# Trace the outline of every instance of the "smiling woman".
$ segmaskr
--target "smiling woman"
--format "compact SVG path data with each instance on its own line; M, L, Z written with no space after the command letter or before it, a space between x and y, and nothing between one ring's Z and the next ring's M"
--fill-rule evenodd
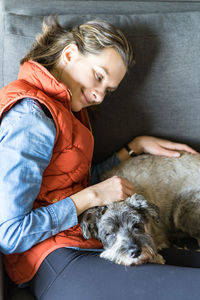
M134 56L131 46L121 31L113 27L112 25L100 20L93 20L74 28L70 31L61 27L56 18L53 18L53 23L49 25L43 22L43 33L37 37L37 41L27 55L21 61L22 65L26 61L33 60L46 67L54 76L58 80L66 84L71 93L71 98L72 111L79 111L84 107L102 103L106 93L114 91L122 80L127 70L134 62Z
M91 54L82 55L76 45L71 44L64 49L58 63L52 68L51 72L57 79L65 84L71 90L71 107L74 112L80 111L82 108L99 104L103 101L105 94L109 91L114 91L117 87L125 75L126 71L126 66L117 50L111 47L102 50L99 55Z

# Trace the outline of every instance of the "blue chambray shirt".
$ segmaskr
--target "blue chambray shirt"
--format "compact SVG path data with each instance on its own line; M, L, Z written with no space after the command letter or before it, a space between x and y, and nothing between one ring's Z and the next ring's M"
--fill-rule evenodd
M49 163L52 155L56 134L56 128L53 120L47 116L34 100L29 98L25 98L13 106L9 111L4 114L0 127L0 198L1 202L0 215L0 251L6 254L23 252L29 249L34 245L52 236L77 224L78 220L75 205L69 196L61 201L52 204L46 207L42 207L32 210L33 204L40 190L43 172ZM118 156L115 154L103 163L92 168L93 175L91 184L97 183L102 174L119 163Z

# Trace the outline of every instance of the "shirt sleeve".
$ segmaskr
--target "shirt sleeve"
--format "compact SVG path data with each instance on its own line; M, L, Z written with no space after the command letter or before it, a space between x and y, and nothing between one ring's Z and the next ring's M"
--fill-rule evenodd
M120 161L116 153L113 154L113 155L109 157L104 161L98 164L92 166L91 169L91 177L90 184L92 185L97 183L100 182L102 176L107 172L113 168L120 163Z
M35 209L31 209L35 200L40 190L43 172L51 160L56 134L56 130L55 125L52 119L47 117L41 109L36 101L27 97L14 105L8 112L4 114L0 127L0 201L1 205L0 214L0 251L6 254L17 252L24 252L36 244L52 236L77 224L77 215L75 206L73 202L69 197L48 206Z

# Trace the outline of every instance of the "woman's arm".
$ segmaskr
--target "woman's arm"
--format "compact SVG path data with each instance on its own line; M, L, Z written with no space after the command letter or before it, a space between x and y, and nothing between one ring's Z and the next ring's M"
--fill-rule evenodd
M109 157L104 161L95 165L92 165L91 170L91 176L90 185L93 185L99 182L100 182L102 175L104 174L113 168L120 163L119 157L118 157L117 153L114 153L113 155Z
M42 179L42 175L51 158L56 134L56 130L53 120L47 117L34 100L30 99L24 99L15 105L3 118L0 128L0 164L1 168L0 175L0 197L1 201L0 218L0 251L7 254L15 252L22 252L30 248L34 245L61 231L71 227L77 224L77 216L76 209L73 202L69 197L46 207L39 208L32 210L33 204L40 190Z

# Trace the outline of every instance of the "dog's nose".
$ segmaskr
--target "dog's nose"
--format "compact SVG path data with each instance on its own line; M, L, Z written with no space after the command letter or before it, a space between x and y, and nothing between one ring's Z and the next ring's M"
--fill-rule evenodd
M129 251L129 255L132 257L138 257L141 253L141 252L140 248L136 245L134 245L134 247L133 245Z

